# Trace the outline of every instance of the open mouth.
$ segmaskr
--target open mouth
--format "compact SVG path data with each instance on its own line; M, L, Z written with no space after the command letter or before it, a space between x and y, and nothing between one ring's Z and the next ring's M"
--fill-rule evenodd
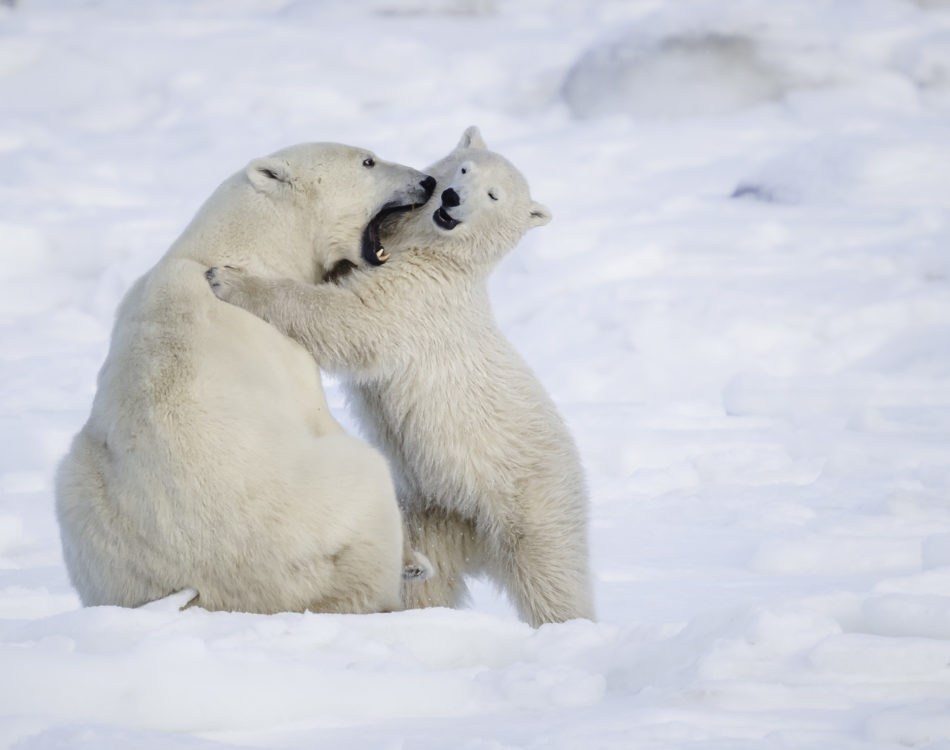
M435 211L432 218L435 224L446 231L450 231L462 222L451 217L446 210L444 206L442 206Z
M389 253L385 251L380 239L381 228L387 219L395 215L413 210L420 207L422 203L401 204L387 203L380 210L369 222L363 232L361 244L361 255L364 261L371 265L379 266L386 262L390 257Z

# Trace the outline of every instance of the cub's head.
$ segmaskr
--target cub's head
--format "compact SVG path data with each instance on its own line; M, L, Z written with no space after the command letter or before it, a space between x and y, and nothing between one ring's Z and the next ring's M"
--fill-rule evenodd
M275 218L293 238L289 245L296 246L296 239L304 245L310 257L301 261L312 263L312 275L319 280L342 266L379 265L389 258L380 240L380 226L388 216L419 207L427 201L436 187L435 179L412 168L383 160L368 150L332 143L310 143L288 147L269 156L252 160L246 168L246 177L262 199L270 202Z
M447 253L478 265L495 263L516 244L528 229L548 223L551 218L549 209L531 198L528 183L519 171L504 157L487 149L477 128L473 126L467 129L455 149L446 157L426 170L436 178L439 207L428 208L410 220L413 239L436 244Z

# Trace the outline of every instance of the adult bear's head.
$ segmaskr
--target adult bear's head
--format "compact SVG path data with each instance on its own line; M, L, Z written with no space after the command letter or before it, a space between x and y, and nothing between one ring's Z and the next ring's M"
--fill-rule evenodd
M252 160L244 172L260 199L270 208L271 220L279 223L284 231L309 246L311 267L305 275L320 279L361 264L379 265L389 258L380 240L380 227L387 217L421 206L430 198L436 185L435 179L412 168L380 159L370 151L336 143L309 143L288 147L268 156Z

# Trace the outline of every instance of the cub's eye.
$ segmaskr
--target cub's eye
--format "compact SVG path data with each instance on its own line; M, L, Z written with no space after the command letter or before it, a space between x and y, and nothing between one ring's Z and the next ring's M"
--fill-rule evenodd
M362 165L367 168L373 168L375 165L375 161L372 157L368 157L362 161Z
M499 199L498 198L494 191L490 190L489 192L488 190L488 195L493 201L497 201Z

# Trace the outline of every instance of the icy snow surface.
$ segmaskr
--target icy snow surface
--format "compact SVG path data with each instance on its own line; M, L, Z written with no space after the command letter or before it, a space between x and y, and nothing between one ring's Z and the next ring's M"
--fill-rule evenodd
M164 0L157 2L21 0L0 10L0 747L59 750L250 747L510 750L516 748L949 748L950 733L950 4L944 0L603 0ZM88 413L117 301L136 277L152 265L219 181L254 157L303 140L342 140L421 168L443 155L471 123L528 175L535 197L553 208L554 222L528 235L492 279L498 320L550 390L576 435L589 475L598 620L529 629L485 583L476 584L472 609L359 616L227 614L178 609L175 599L132 610L80 607L61 560L50 485L54 467ZM352 427L337 385L327 381L332 407Z

